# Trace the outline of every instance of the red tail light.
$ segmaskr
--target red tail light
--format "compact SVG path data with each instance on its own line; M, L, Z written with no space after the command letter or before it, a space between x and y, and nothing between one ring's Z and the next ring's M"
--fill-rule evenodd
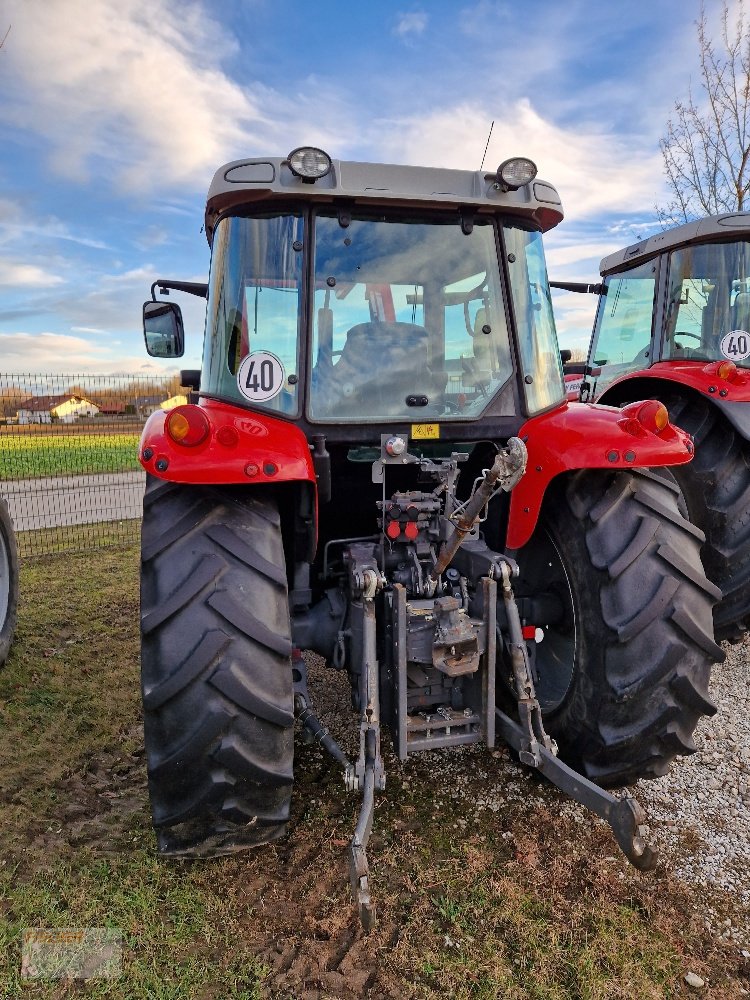
M169 412L165 425L166 432L175 443L190 447L201 444L208 436L210 432L210 424L203 410L199 407L191 404L175 407Z
M622 408L622 412L627 418L636 420L644 429L652 433L657 434L664 430L669 424L669 414L664 404L656 400L649 400L644 402L636 402L629 404Z
M732 380L738 373L737 365L732 360L725 360L711 362L702 368L703 373L712 378L718 378L722 380Z

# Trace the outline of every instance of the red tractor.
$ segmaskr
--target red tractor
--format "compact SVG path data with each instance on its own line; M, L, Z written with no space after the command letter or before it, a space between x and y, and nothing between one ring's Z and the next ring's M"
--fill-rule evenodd
M271 841L285 833L292 793L295 716L343 766L346 787L364 794L350 857L353 893L366 926L374 920L366 854L376 791L385 787L380 725L388 727L399 759L422 750L502 740L561 788L607 819L627 857L644 870L654 865L638 804L603 789L666 773L675 756L693 751L692 733L701 716L715 712L708 689L711 662L723 656L713 637L712 609L720 591L705 578L700 558L701 534L680 511L678 488L652 467L681 467L692 459L693 444L656 401L636 402L623 410L566 402L541 237L563 217L559 196L526 158L514 158L490 173L338 161L316 148L302 146L285 157L246 158L223 166L212 180L204 221L212 258L208 284L157 279L143 314L148 353L170 359L184 353L180 307L155 295L172 289L208 298L202 370L182 373L192 402L148 419L139 456L148 475L142 534L142 677L150 798L161 853L193 857L226 853ZM316 717L308 695L303 650L314 650L349 677L360 736L358 760L350 761Z
M683 509L707 537L702 554L707 575L724 593L714 610L716 638L735 642L750 625L750 212L704 218L656 235L605 258L601 264L602 285L552 284L573 291L597 291L599 302L587 365L566 365L566 382L581 379L581 398L617 406L651 395L665 403L671 420L692 435L696 446L696 458L688 465L670 470L681 490Z

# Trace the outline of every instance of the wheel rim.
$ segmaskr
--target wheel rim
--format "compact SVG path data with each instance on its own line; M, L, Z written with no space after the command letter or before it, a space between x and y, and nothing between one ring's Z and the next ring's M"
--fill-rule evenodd
M537 698L544 714L552 712L562 704L571 686L575 671L577 640L577 617L571 582L558 546L548 530L541 525L534 537L524 548L519 559L520 573L518 581L514 588L525 624L535 626L537 630L537 642L533 648L532 665Z

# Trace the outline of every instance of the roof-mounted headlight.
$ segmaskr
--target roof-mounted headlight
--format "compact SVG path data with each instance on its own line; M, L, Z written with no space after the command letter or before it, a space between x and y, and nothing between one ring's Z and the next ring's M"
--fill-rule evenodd
M331 157L322 150L314 147L298 147L288 155L288 163L291 170L294 175L301 178L306 183L313 183L317 180L327 175L331 168Z
M516 190L534 180L538 169L532 160L522 157L516 157L505 160L498 168L497 173L498 183L504 191Z

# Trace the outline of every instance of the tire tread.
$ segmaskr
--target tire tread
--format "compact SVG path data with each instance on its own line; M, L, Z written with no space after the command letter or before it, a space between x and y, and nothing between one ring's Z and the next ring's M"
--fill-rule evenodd
M709 580L720 588L723 596L714 609L714 622L717 641L738 641L750 627L750 443L741 436L711 401L675 391L662 397L672 421L692 435L695 442L695 458L690 464L671 469L685 496L693 519L703 527L706 539L702 555Z
M567 551L581 633L573 683L563 702L546 716L548 731L557 739L562 757L598 783L613 787L664 774L676 755L694 752L692 734L701 716L716 712L708 692L711 661L724 658L712 635L712 611L718 589L707 581L700 559L701 532L684 517L678 508L679 488L648 470L633 469L626 471L581 470L570 475L547 511L547 523L561 551Z
M284 833L289 815L293 777L293 696L291 665L291 636L281 523L273 492L235 488L202 487L163 483L149 478L144 501L141 594L143 703L150 799L160 853L198 858L228 853L274 840Z

